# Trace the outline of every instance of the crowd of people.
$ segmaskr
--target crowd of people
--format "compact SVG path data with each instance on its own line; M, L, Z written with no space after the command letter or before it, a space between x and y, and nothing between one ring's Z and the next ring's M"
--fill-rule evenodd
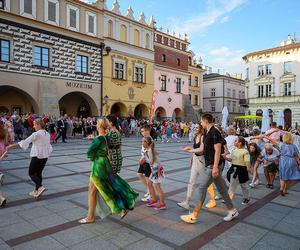
M138 163L137 175L145 187L145 194L141 199L149 207L153 207L157 210L167 209L163 187L165 176L165 170L159 159L159 153L156 149L155 145L160 139L161 143L178 142L183 138L194 145L182 147L182 151L193 154L190 161L191 171L185 200L177 203L182 209L190 210L198 177L200 194L199 199L192 213L180 216L185 223L196 223L208 191L210 199L205 207L210 208L217 206L216 199L222 199L228 210L228 214L224 217L224 221L229 221L240 215L234 205L235 196L238 185L241 187L243 196L242 204L246 206L251 203L250 196L250 188L255 189L261 182L258 169L262 167L266 180L266 188L273 189L276 178L280 179L280 195L284 196L288 195L288 191L293 182L300 180L300 129L285 131L272 121L271 128L262 134L257 126L248 126L241 129L235 123L224 129L214 122L212 115L208 114L203 115L201 121L197 122L156 121L150 126L146 120L122 119L112 116L105 118L71 118L67 116L63 116L57 119L47 116L38 117L29 114L25 116L14 115L10 117L0 116L0 161L16 147L26 150L31 143L29 175L36 187L29 195L36 198L40 198L46 190L42 183L42 172L52 151L52 145L62 136L62 142L66 142L66 138L71 138L79 135L85 137L92 142L87 153L87 158L92 161L91 177L89 184L89 209L86 217L78 221L82 224L94 222L96 211L102 219L110 214L120 214L121 218L134 208L138 194L118 175L122 169L122 136L142 136L141 158ZM0 206L5 205L6 199L0 192Z

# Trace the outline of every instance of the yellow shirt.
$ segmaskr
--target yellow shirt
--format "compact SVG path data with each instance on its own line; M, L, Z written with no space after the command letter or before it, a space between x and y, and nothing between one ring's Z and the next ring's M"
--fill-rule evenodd
M246 166L246 162L250 162L250 156L249 152L245 149L241 149L237 148L233 150L231 154L232 163L233 165Z

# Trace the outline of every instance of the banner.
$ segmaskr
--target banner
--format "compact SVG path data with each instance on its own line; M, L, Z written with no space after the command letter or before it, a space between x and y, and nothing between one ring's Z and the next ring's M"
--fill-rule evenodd
M155 111L155 105L156 97L158 94L158 90L154 90L152 96L151 105L150 112L149 123L151 127L152 125L152 123L153 115Z

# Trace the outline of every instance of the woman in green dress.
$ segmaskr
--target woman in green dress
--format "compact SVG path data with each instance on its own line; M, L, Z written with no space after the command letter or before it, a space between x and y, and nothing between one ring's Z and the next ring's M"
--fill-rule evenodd
M93 223L95 220L95 213L97 212L102 219L111 214L120 214L121 218L123 218L127 214L129 210L133 210L138 193L133 190L126 181L125 181L113 171L108 156L108 139L106 136L109 123L106 118L100 118L97 122L97 128L99 136L95 137L87 152L88 157L92 162L92 166L89 187L89 207L87 217L79 220L79 224Z

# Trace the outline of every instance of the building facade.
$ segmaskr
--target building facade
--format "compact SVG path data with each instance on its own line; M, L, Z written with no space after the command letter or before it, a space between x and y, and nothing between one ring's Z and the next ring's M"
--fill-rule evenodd
M107 100L104 106L104 114L114 114L120 117L125 117L130 116L138 118L148 118L151 104L151 99L154 87L153 81L154 73L154 60L153 37L153 29L154 21L152 17L148 24L145 19L144 13L141 13L139 19L135 20L133 11L130 6L124 16L120 13L120 6L117 0L115 0L110 11L105 4L104 15L104 34L105 44L112 49L108 56L104 56L104 76L103 95Z
M244 115L245 113L245 108L240 105L240 100L245 100L245 83L243 80L231 77L226 75L222 75L215 73L211 73L203 75L203 101L204 111L211 113L214 117L216 123L220 123L222 119L222 111L225 105L227 106L229 113L229 123L233 122L235 116Z
M280 111L284 112L285 127L288 128L296 126L295 125L300 123L300 43L296 43L290 36L287 41L283 41L279 47L254 52L250 53L243 57L247 65L246 87L247 98L249 101L249 113L253 114L262 115L262 107L268 107L271 120L276 121Z
M188 81L189 76L188 65L188 54L187 49L189 44L186 38L179 38L173 35L155 29L154 39L155 61L155 67L154 80L155 84L154 88L158 91L155 104L155 115L157 119L166 118L175 118L179 119L184 117L184 108L185 102L189 104L189 100L188 96L189 92Z
M100 115L102 68L102 52L100 44L102 42L103 32L101 25L103 21L103 2L99 1L93 6L84 3L76 0L34 0L30 1L18 0L6 0L4 9L0 10L0 40L1 44L0 65L0 112L12 113L16 111L22 114L29 112L57 115L66 113L70 115L83 116Z
M188 71L190 73L188 81L189 89L189 98L190 102L193 107L194 110L198 117L200 117L200 115L203 111L203 74L205 71L202 67L202 65L201 58L198 63L193 52L191 51L190 50L189 61Z

